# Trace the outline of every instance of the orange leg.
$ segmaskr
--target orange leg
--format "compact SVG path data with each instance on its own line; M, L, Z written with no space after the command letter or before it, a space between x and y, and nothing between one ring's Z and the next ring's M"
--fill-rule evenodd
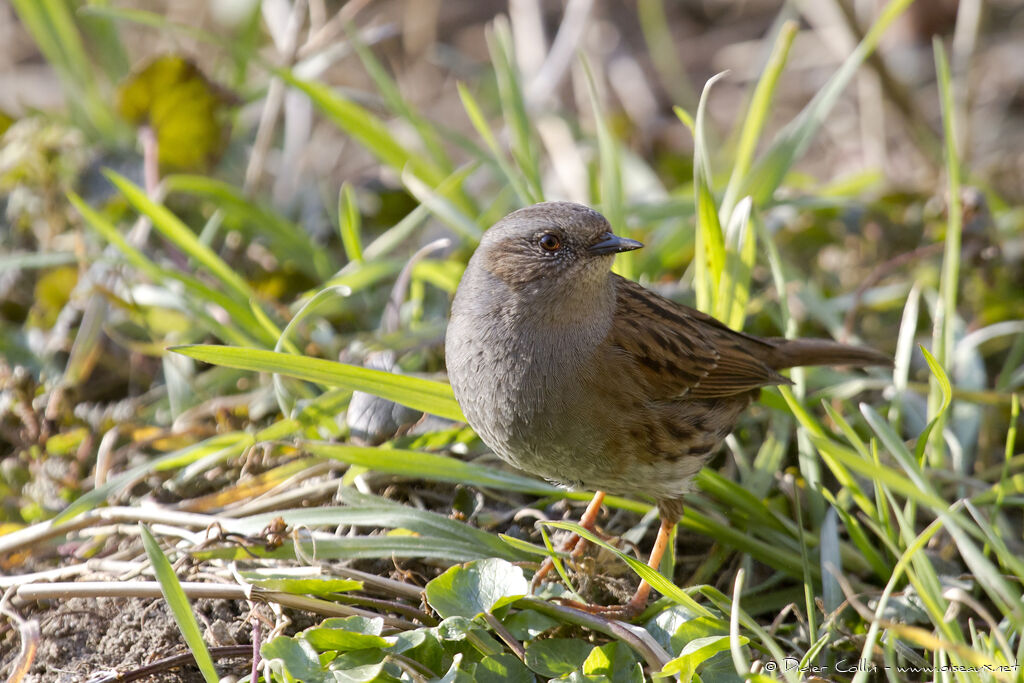
M584 605L571 601L563 601L567 604L585 611L618 619L631 620L640 614L646 606L651 589L650 584L643 580L638 587L633 597L626 604L611 606L598 606ZM676 524L675 520L667 519L663 515L657 537L648 562L648 566L657 571L668 545L671 534Z
M606 494L601 491L596 491L580 520L580 526L589 531L594 531L596 521ZM573 557L579 557L583 552L586 546L586 542L579 535L574 533L565 541L559 551L564 552L572 551ZM531 591L536 589L540 584L541 580L555 567L552 558L546 558L533 577L531 583Z

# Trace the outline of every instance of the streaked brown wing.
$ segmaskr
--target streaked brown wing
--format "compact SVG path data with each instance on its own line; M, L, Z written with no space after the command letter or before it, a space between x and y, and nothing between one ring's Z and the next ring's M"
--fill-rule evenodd
M617 307L611 342L635 360L635 368L649 389L650 398L712 398L732 396L765 386L790 383L787 379L776 372L758 358L758 353L767 358L774 346L768 341L734 331L707 315L664 298L624 278L613 276L617 294Z

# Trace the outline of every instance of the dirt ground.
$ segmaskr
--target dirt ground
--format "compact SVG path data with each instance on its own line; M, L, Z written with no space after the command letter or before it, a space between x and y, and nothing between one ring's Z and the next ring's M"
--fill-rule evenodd
M40 622L41 639L34 663L24 683L77 683L101 680L116 673L124 675L161 659L186 652L181 635L164 599L74 598L66 601L55 602L50 608L34 614L26 613ZM251 643L251 628L245 622L238 604L222 600L200 600L193 603L194 612L206 631L208 643L213 647ZM147 676L143 680L162 683L204 681L196 665L188 665ZM251 656L247 654L241 657L218 659L215 663L221 675L245 676L251 665ZM0 660L7 664L17 656L20 640L17 633L8 628L0 640Z

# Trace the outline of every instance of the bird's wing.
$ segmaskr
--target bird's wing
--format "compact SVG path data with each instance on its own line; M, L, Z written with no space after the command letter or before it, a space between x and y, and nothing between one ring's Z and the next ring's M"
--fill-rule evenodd
M650 398L714 398L732 396L765 386L791 383L759 358L767 358L774 345L769 341L734 331L712 317L664 298L627 279L614 275L617 295L617 309L609 342L633 360L633 366L640 379L648 386Z

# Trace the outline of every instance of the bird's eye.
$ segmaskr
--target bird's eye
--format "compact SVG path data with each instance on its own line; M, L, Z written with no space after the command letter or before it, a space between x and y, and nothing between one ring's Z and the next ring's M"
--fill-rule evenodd
M546 233L540 237L539 242L541 248L548 252L556 252L562 245L561 240L555 235L551 233Z

